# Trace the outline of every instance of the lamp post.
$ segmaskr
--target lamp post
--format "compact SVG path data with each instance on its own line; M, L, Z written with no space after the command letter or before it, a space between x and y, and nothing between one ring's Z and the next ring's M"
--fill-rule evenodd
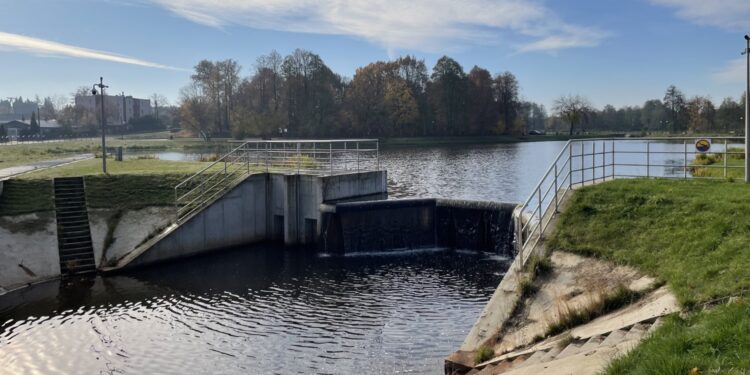
M100 77L100 83L96 84L93 84L92 93L94 96L97 95L97 86L101 92L101 128L102 150L102 163L103 173L107 175L107 171L106 158L107 158L106 145L105 131L106 121L104 105L105 97L105 88L109 87L103 84L103 79L104 78Z
M745 175L745 182L750 184L750 158L748 154L750 150L750 138L748 134L750 131L750 35L745 35L744 37L746 41L746 47L743 53L746 58L746 80L745 103Z

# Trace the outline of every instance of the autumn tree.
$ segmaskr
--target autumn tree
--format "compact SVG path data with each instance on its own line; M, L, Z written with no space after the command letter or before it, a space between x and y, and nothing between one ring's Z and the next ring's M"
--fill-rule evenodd
M467 133L474 135L483 135L492 134L497 123L498 113L494 96L493 86L494 82L489 71L478 66L474 66L468 75L467 102L468 117L467 126Z
M505 72L496 76L493 83L494 95L497 104L499 120L498 125L498 129L500 133L523 133L523 129L518 129L518 124L517 119L520 102L519 95L519 85L517 80L513 74L509 72Z
M434 67L431 77L430 94L431 101L434 111L437 132L444 135L462 135L466 134L465 120L466 120L466 92L467 86L466 75L461 65L453 59L445 56L439 59Z

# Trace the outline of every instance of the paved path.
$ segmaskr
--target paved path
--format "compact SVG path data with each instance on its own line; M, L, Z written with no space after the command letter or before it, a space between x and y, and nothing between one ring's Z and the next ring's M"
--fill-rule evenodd
M29 164L2 169L0 169L0 181L25 173L33 171L46 169L78 161L89 159L94 156L91 154L81 154L73 156L59 159L41 161Z

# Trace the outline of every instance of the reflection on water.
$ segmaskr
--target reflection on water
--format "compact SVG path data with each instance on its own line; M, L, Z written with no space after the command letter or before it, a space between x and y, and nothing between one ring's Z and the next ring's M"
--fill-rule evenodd
M501 278L506 262L486 255L445 251L401 255L342 257L318 257L305 250L290 251L268 246L245 248L143 270L127 276L108 277L75 284L46 283L0 299L0 373L343 373L441 373L443 358L461 342Z
M566 142L538 142L444 147L431 147L404 149L386 149L381 152L381 166L388 171L390 197L433 197L510 202L521 202L532 190Z

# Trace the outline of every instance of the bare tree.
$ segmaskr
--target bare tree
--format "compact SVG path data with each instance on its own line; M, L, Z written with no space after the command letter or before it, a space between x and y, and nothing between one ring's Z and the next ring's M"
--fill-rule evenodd
M157 93L153 93L150 98L155 111L155 117L158 122L159 118L159 107L164 107L169 106L169 103L167 98L163 95Z
M570 95L563 96L555 100L553 110L555 112L570 125L569 132L571 136L573 135L575 126L588 117L592 110L592 106L587 99L579 95Z

